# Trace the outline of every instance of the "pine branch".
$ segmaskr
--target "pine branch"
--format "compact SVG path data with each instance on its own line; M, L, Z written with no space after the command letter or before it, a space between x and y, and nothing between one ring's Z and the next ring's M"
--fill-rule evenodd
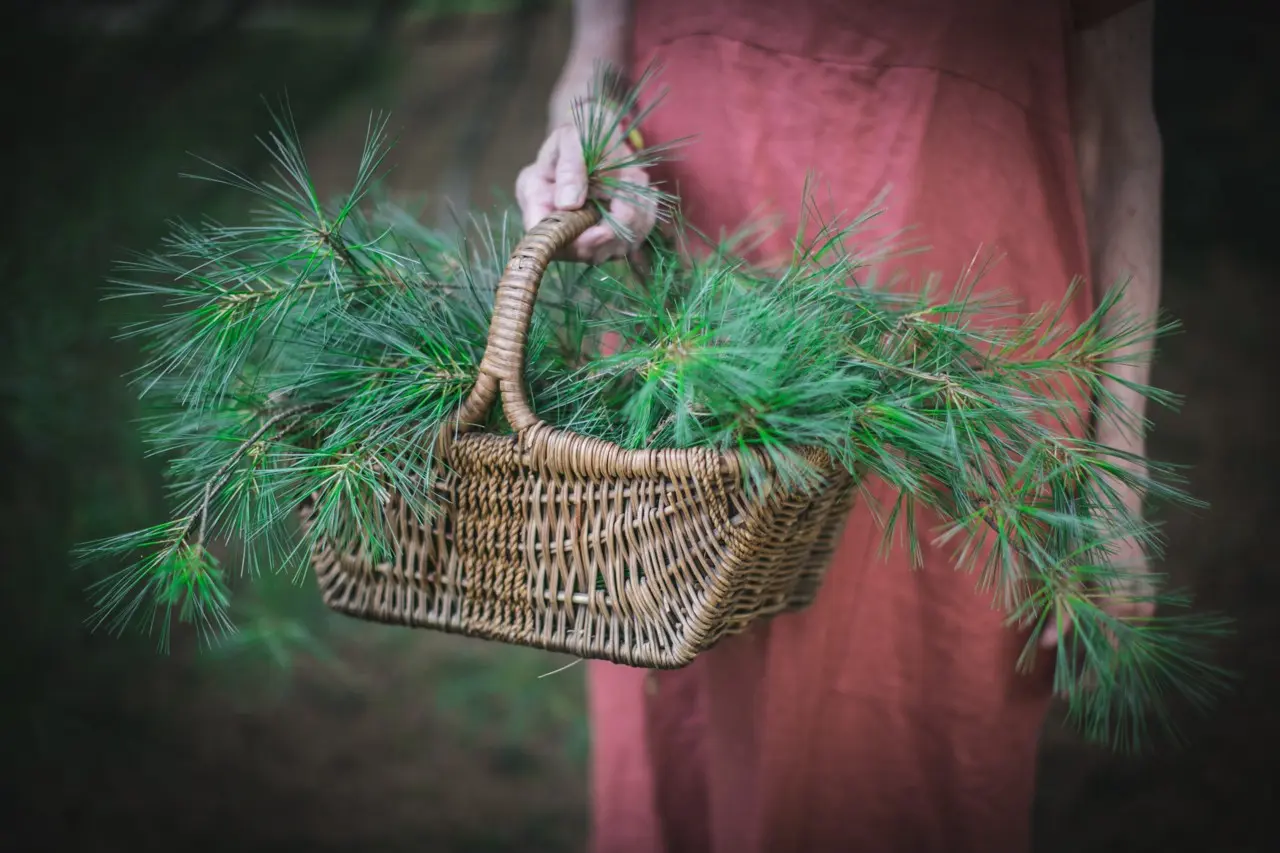
M789 259L776 268L750 264L745 257L769 231L763 222L713 242L688 227L664 191L620 179L619 169L651 165L671 152L666 147L633 153L622 147L620 115L653 108L634 88L617 94L603 78L575 110L596 205L615 199L654 205L676 225L675 240L652 239L647 267L552 265L543 279L527 341L526 382L538 413L561 428L633 448L708 447L743 458L743 486L753 499L766 487L805 493L825 485L814 450L859 480L881 479L895 496L889 507L874 507L888 543L902 529L917 561L930 534L1023 627L1070 620L1074 630L1060 646L1056 681L1085 732L1131 746L1164 721L1164 700L1176 694L1198 703L1226 683L1205 650L1223 626L1212 618L1163 612L1182 601L1154 589L1161 617L1121 624L1100 608L1100 596L1139 580L1112 559L1122 541L1157 552L1160 532L1128 507L1127 494L1192 505L1169 466L1139 460L1071 432L1080 397L1111 406L1104 387L1123 359L1143 358L1172 325L1112 317L1122 303L1113 292L1083 322L1068 322L1070 297L1027 316L976 286L984 270L976 263L948 293L932 284L911 295L880 286L852 241L868 217L803 224ZM171 457L173 521L86 547L87 557L143 556L99 587L96 622L118 629L144 611L169 615L197 621L203 635L226 629L227 591L205 540L217 537L243 542L247 565L300 562L321 538L381 560L396 549L385 506L397 494L424 520L437 508L435 440L474 385L486 344L496 287L519 235L515 216L471 217L449 233L425 227L408 213L374 198L386 150L384 117L372 118L351 194L330 205L319 201L287 115L266 142L276 168L274 183L215 169L214 178L248 193L262 206L248 226L177 224L161 250L129 264L125 294L162 298L166 313L127 330L148 340L149 361L138 374L145 394L168 410L148 423L152 446ZM299 540L286 524L304 503L312 507L310 532ZM1176 398L1158 389L1139 388L1140 395L1169 404ZM484 429L510 430L496 409Z

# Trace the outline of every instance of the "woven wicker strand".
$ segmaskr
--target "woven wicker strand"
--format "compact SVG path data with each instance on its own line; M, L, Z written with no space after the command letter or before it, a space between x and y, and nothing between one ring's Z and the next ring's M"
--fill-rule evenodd
M440 506L423 524L398 496L386 506L398 539L393 561L376 564L358 549L341 549L323 541L313 554L313 565L325 602L336 611L361 619L444 631L647 668L679 668L726 636L740 632L757 619L807 606L815 595L853 500L854 480L816 453L809 457L827 473L825 488L808 494L767 487L751 498L742 485L740 457L707 449L635 450L557 429L539 420L526 395L523 376L526 339L542 274L558 250L600 219L596 211L554 213L529 231L516 248L498 286L487 344L475 386L440 441L434 489ZM515 434L495 435L477 429L498 400Z

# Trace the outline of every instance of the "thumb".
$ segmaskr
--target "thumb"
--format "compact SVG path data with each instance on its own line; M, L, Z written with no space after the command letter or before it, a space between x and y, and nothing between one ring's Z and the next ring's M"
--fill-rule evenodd
M578 135L575 127L566 127L557 132L561 134L554 179L556 189L554 202L556 207L562 210L571 210L580 208L586 202L587 188L586 165Z

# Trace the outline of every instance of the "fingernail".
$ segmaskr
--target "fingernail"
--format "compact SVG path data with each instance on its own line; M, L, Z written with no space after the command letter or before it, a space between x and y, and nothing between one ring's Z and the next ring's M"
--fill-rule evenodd
M556 205L561 208L570 208L575 207L579 204L580 188L573 185L563 185L558 187L555 199Z

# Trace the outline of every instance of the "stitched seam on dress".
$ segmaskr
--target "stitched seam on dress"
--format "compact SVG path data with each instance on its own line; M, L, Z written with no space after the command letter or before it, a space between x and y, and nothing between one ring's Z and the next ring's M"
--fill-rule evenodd
M1070 132L1070 128L1052 120L1042 111L1022 102L1006 93L968 75L935 66L896 63L876 64L854 62L832 58L804 56L746 40L727 37L710 31L696 31L658 40L649 46L649 50L653 51L680 41L697 38L705 38L744 45L764 53L804 60L809 60L832 66L853 69L901 69L929 71L967 82L974 86L997 96L1024 111L1029 117L1042 122L1060 131Z

